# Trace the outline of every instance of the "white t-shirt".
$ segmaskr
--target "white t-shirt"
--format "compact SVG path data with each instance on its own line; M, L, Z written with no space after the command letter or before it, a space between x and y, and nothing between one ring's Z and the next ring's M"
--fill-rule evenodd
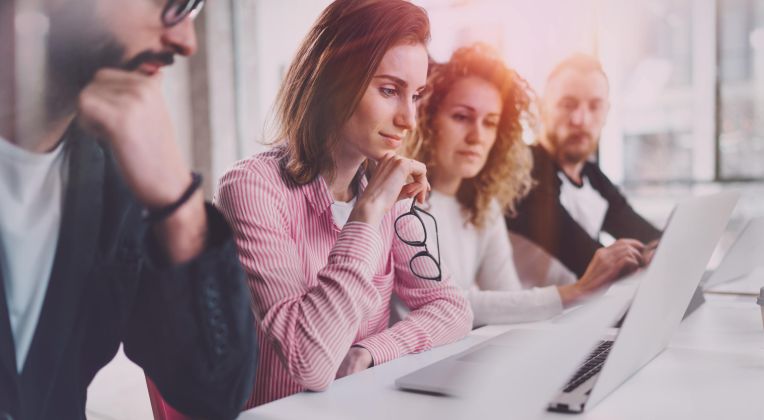
M433 190L429 199L429 211L436 219L438 223L442 270L447 270L452 273L454 282L465 291L474 312L474 326L533 321L549 318L560 313L563 309L560 296L555 286L523 290L516 273L507 229L498 204L493 207L491 216L483 229L478 229L473 225L468 223L466 216L456 198Z
M607 201L590 184L588 177L582 177L582 185L575 185L563 172L558 172L558 176L562 182L560 193L560 201L562 205L576 222L594 239L598 240L607 211L609 206Z
M18 147L4 139L0 138L0 265L16 352L17 370L21 373L39 319L52 268L59 235L68 167L68 152L64 141L52 151L44 154L33 153Z
M356 197L352 197L354 198L347 202L335 201L332 203L331 208L333 219L336 225L341 230L347 222L352 211L356 201Z

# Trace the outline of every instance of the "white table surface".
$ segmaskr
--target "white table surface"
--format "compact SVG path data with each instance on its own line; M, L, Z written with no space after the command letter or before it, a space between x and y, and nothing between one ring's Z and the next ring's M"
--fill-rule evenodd
M550 413L541 413L543 419L631 420L670 419L711 419L764 420L764 330L760 309L751 297L720 295L707 295L707 302L681 324L667 349L599 404L587 413L578 416ZM463 400L401 391L394 387L395 379L428 364L463 350L481 341L513 328L529 326L525 324L512 326L489 326L473 331L465 340L420 354L405 357L336 381L325 393L303 392L241 413L240 419L396 419L471 419L469 403ZM509 410L497 409L495 418L512 418Z
M737 279L714 286L705 290L710 294L748 294L756 296L759 294L761 288L764 287L764 267L760 267L748 274Z

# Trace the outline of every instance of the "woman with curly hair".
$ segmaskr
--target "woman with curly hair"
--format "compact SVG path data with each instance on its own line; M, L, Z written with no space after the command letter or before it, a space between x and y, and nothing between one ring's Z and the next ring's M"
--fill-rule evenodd
M633 270L641 264L641 256L619 247L600 250L582 277L573 284L523 290L516 272L503 214L513 212L516 201L524 196L534 186L530 174L532 159L528 148L522 141L524 122L532 124L531 105L532 92L525 81L481 44L456 50L449 62L433 67L428 81L429 91L420 103L418 115L418 141L409 144L409 155L427 164L432 191L429 197L430 211L438 221L442 264L452 270L453 278L466 291L474 313L474 325L532 321L549 318L613 281L622 273Z

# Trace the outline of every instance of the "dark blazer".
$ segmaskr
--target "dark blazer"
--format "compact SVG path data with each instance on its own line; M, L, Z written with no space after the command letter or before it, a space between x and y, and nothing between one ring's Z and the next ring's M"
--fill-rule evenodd
M105 149L73 128L66 139L70 154L69 173L59 238L52 271L39 320L22 372L18 374L4 288L0 284L0 418L27 419L84 419L87 388L96 373L114 357L121 342L128 357L142 367L153 380L168 402L182 412L209 418L231 418L237 415L251 391L257 357L257 347L249 292L239 265L232 235L220 214L210 206L206 207L211 236L205 251L191 262L178 266L166 265L147 224L141 218L141 207L124 184L113 160Z
M556 258L579 277L583 275L594 254L603 245L590 236L572 217L562 205L560 201L561 181L557 175L561 170L540 144L531 146L534 161L532 176L537 185L517 206L517 215L506 219L509 229L530 239ZM588 178L591 185L608 203L608 209L601 229L616 238L633 238L646 243L659 238L662 233L634 211L625 198L595 163L586 162L581 175Z

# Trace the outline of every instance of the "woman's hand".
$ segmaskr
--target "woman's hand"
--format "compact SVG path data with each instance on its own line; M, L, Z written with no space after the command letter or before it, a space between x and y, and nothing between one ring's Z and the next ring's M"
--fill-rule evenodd
M370 352L366 348L355 346L357 347L351 347L341 364L336 375L336 379L356 373L366 369L370 367L373 360Z
M361 221L377 227L382 218L393 206L398 200L415 197L419 202L424 202L427 193L431 188L426 176L426 167L423 163L391 153L387 153L379 161L375 171L366 188L360 196L348 221Z
M576 283L558 287L563 305L567 307L588 296L607 285L644 265L644 259L643 254L645 247L641 242L633 239L620 239L611 245L597 250L584 275Z

